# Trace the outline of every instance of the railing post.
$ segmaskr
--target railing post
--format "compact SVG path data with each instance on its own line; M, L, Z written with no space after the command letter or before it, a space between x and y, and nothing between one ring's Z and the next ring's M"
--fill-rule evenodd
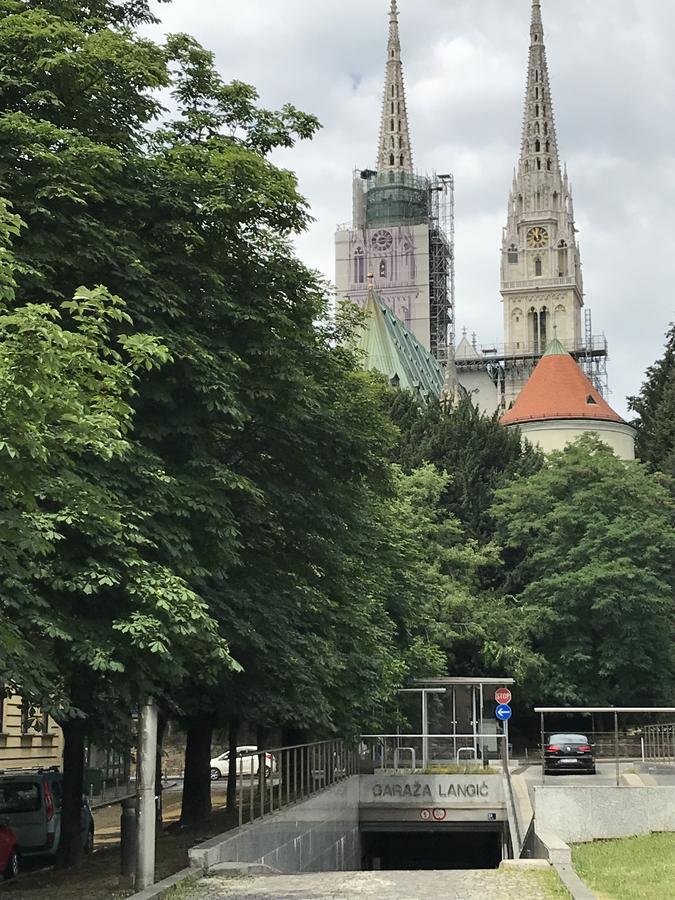
M618 713L614 712L614 717L615 745L616 768L616 786L619 787L620 785L620 777L619 754L619 736L618 717Z

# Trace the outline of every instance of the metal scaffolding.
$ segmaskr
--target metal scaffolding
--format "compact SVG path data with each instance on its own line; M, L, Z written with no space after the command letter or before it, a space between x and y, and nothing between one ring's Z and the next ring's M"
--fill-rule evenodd
M450 174L429 176L402 172L378 172L367 170L355 173L353 218L352 228L374 229L399 225L427 225L429 230L429 302L430 352L441 365L447 364L449 347L454 348L455 330L455 263L454 240L454 177Z

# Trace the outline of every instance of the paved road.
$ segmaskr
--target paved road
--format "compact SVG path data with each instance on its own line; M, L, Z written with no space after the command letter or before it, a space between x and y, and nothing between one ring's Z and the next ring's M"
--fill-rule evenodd
M554 895L547 890L544 876L550 874L537 871L514 871L502 870L474 871L379 872L339 872L299 875L264 876L248 878L206 878L185 895L186 900L357 900L361 898L373 900L430 900L521 900L548 900Z
M596 775L582 774L565 774L546 775L544 784L548 787L568 787L572 785L583 786L595 786L599 785L610 786L616 785L616 766L614 761L598 761L597 766L597 771ZM534 803L534 786L542 786L542 779L541 764L527 766L521 774L526 781L531 802ZM620 761L620 774L628 770L637 771L638 767L635 761Z

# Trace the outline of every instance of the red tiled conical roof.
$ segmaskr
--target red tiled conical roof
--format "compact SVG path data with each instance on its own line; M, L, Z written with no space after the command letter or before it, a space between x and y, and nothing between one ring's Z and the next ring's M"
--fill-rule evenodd
M565 350L558 340L554 339L532 373L512 408L501 417L502 425L512 425L540 420L561 419L586 419L626 423L602 397L575 361Z

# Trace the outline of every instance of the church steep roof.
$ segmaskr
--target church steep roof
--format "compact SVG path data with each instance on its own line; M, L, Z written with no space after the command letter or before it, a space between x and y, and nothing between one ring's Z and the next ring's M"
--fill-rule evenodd
M584 419L624 423L623 419L610 407L572 357L566 352L558 339L554 337L512 407L501 418L502 425L513 425L542 420L565 419Z
M443 387L443 372L438 362L419 342L398 318L384 303L372 286L368 293L365 310L368 316L355 346L362 352L361 366L368 371L378 371L403 388L417 393L424 399L440 397Z

